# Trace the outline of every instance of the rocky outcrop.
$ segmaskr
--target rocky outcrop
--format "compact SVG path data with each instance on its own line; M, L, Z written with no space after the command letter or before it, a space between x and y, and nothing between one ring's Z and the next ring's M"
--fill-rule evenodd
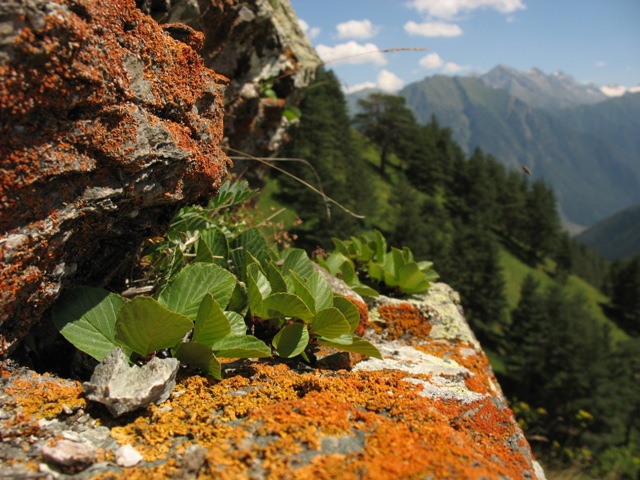
M22 372L1 380L0 399L0 427L7 440L0 443L0 459L13 458L6 474L22 476L39 472L76 472L75 478L88 478L109 471L109 478L308 479L404 479L408 478L505 479L541 479L545 478L502 394L486 358L461 313L457 294L444 284L434 284L429 295L406 300L382 299L371 306L367 336L383 352L384 361L348 355L340 367L312 369L302 364L267 361L226 362L226 378L219 382L197 375L181 376L169 400L114 423L105 409L87 404L80 384ZM131 468L121 468L124 448L131 454ZM79 458L74 466L67 463L69 458Z
M281 143L292 120L285 110L296 104L320 62L299 27L288 0L243 2L214 0L138 1L139 5L165 24L161 27L127 0L108 3L70 0L13 0L0 4L0 172L0 356L26 334L69 282L107 284L127 268L144 238L163 233L176 208L214 194L226 171L227 161L220 145L255 156L271 156ZM195 30L176 21L191 23Z
M128 263L143 239L162 232L178 206L212 195L225 176L228 159L219 147L222 141L223 98L226 79L206 68L197 51L205 41L202 34L183 26L177 36L170 27L164 29L134 6L133 0L103 2L96 0L13 0L0 4L0 226L0 354L27 333L69 280L105 283Z
M253 156L266 157L273 155L284 140L292 117L283 114L287 108L298 103L305 88L310 84L321 61L309 43L298 24L289 0L254 0L249 2L214 0L174 0L165 2L141 2L159 22L182 22L205 34L204 46L200 51L206 66L229 78L230 82L226 92L225 138L233 149ZM231 152L235 156L243 154L236 152Z

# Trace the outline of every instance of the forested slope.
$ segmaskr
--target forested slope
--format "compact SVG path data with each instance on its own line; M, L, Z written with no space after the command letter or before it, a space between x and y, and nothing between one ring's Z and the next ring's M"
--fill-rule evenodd
M440 127L436 119L425 125L419 125L400 97L378 94L368 99L352 129L338 82L332 72L322 71L302 104L300 124L280 155L289 158L303 158L312 164L326 193L347 209L366 216L358 219L287 176L277 175L277 200L297 213L310 211L292 231L309 251L331 245L331 237L358 233L374 227L382 231L392 245L408 245L419 259L431 260L442 279L460 292L466 316L485 348L502 365L501 380L539 455L550 465L562 468L573 465L595 474L616 468L635 475L639 467L622 459L640 457L640 385L636 377L640 360L640 344L605 316L599 304L608 298L597 291L610 285L608 263L586 248L573 242L561 228L553 190L541 180L534 180L522 170L507 170L494 158L478 148L468 157L454 141L450 129ZM313 185L319 184L311 168L301 163L289 163L286 169ZM516 283L507 270L515 263L528 270ZM580 288L585 280L593 286ZM512 260L505 264L505 251Z

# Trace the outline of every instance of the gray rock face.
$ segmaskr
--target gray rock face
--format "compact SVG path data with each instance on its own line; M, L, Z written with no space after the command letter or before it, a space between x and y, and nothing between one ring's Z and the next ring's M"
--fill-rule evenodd
M0 270L0 357L37 324L64 287L79 283L106 285L121 277L143 240L163 232L177 208L213 195L224 179L229 161L221 149L225 78L206 68L196 49L202 45L203 35L185 27L179 41L135 7L133 0L122 0L116 3L89 0L80 4L70 0L13 0L0 3Z
M158 21L183 22L205 34L204 47L200 50L206 66L229 78L230 82L225 94L226 111L225 122L225 136L231 148L256 156L272 156L285 138L290 121L282 115L287 107L298 103L304 90L313 80L315 72L321 61L298 24L290 0L255 0L250 2L203 0L173 0L169 9L163 4L155 11L151 7L150 12ZM236 151L230 155L239 155Z
M177 372L179 368L179 361L174 358L160 359L155 357L142 367L130 366L121 348L115 348L96 369L89 382L85 382L83 386L87 399L104 404L109 410L116 417L149 405L153 403L161 403L167 399L175 386Z

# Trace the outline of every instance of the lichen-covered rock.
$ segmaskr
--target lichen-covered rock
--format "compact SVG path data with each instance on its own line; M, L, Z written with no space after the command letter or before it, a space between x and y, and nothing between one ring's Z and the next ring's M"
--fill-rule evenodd
M71 280L106 283L132 258L142 239L162 232L178 207L213 194L225 176L228 159L219 147L223 136L223 104L225 79L207 68L194 48L202 46L203 35L186 27L162 27L135 7L134 0L12 0L0 3L0 354L26 334Z
M407 478L504 479L545 479L544 475L499 388L489 364L462 315L456 293L444 284L434 284L428 295L405 300L382 299L371 305L371 321L367 336L383 352L384 361L352 357L353 368L323 369L263 360L225 363L226 378L219 382L197 375L181 378L170 398L163 404L149 406L145 412L111 428L111 437L121 445L131 445L142 457L142 461L125 472L112 471L110 478L137 479L182 477L228 479L368 479L403 480ZM54 404L69 400L73 390L62 390L60 399L48 398L41 403L21 397L21 391L12 386L19 380L10 377L4 386L9 396L4 400L12 412L55 412ZM31 449L26 442L21 445L29 455ZM19 462L22 474L27 468L25 462Z
M299 103L303 91L313 80L315 72L321 61L300 27L289 0L254 0L249 2L236 0L168 0L164 2L143 2L158 21L183 22L204 33L204 44L201 52L206 66L230 78L230 83L226 95L225 137L232 148L254 156L270 156L275 153L285 138L290 122L283 113L287 107Z

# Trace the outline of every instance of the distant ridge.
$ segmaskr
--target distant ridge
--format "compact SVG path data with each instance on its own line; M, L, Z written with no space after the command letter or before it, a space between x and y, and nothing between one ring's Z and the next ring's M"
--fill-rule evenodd
M556 110L568 107L598 103L609 98L596 86L579 84L570 76L562 72L557 72L547 75L540 70L535 68L527 72L521 72L515 69L499 64L487 73L478 77L485 85L503 90L526 103L531 107L552 110Z
M592 248L609 260L622 259L640 253L640 205L636 205L620 212L596 224L575 237L579 241Z
M436 75L408 85L399 92L420 123L429 123L434 115L440 125L451 128L455 140L469 155L477 146L508 167L528 166L534 178L542 178L553 187L567 228L576 233L640 201L640 93L628 93L620 97L608 98L596 86L579 84L571 76L561 73L547 75L536 69L523 73L504 66L498 66L483 76L452 76ZM351 111L355 113L358 98L366 97L368 92L357 92L347 96Z

